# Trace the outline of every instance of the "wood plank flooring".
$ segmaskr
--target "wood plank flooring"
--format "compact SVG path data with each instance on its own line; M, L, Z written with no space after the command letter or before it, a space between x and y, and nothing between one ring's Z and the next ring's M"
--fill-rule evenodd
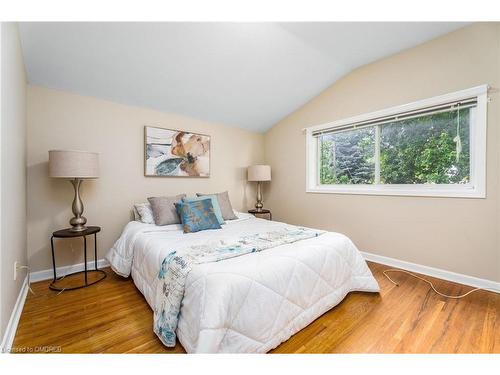
M392 285L381 272L389 267L374 263L368 263L381 287L381 293L350 293L344 301L272 351L272 353L500 353L500 294L482 291L476 292L461 300L445 299L432 292L427 284L404 274L391 274L400 283L399 287ZM60 293L48 290L48 281L32 284L35 295L29 294L21 317L13 347L15 352L51 351L69 353L185 353L181 345L170 349L163 346L152 331L152 312L142 295L135 287L131 279L123 279L107 269L108 278L92 287ZM434 281L437 288L447 294L460 294L472 289L465 286L430 278ZM76 276L63 281L69 286L78 281Z

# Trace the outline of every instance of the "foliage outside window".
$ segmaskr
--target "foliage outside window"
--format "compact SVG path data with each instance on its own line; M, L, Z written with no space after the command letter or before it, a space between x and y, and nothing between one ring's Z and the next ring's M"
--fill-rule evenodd
M306 191L310 193L359 194L486 198L486 149L488 86L484 85L366 114L321 125L312 126L306 129Z
M469 182L470 168L469 116L470 108L435 114L358 129L336 132L320 136L320 184L465 184ZM375 158L377 149L380 154ZM378 131L381 137L375 136Z

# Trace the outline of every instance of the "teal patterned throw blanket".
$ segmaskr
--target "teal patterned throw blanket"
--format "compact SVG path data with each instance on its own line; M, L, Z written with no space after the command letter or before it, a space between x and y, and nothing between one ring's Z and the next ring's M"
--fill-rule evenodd
M154 331L166 347L175 347L176 339L175 332L177 325L180 308L184 293L186 280L192 265L219 261L255 252L259 252L271 248L319 236L325 232L304 228L290 226L280 230L244 236L234 241L220 241L215 244L193 245L178 251L172 251L162 262L158 276L156 295L156 304L154 312Z

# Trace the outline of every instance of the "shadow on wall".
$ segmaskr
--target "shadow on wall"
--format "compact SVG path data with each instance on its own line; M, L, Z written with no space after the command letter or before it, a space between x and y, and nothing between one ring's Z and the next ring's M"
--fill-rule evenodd
M28 195L28 228L27 232L28 262L30 266L35 265L35 269L48 269L51 265L51 253L50 238L53 231L70 227L69 220L73 216L71 208L74 192L72 185L68 179L50 178L48 174L48 161L32 165L27 167ZM55 240L57 266L83 262L83 239L78 237L73 239ZM85 196L91 196L95 194L94 184L84 184L82 188L82 198L85 204ZM87 241L88 259L93 253L93 236L88 236ZM45 198L35 202L32 197L41 195ZM33 194L35 190L38 190L37 194Z
M51 231L63 228L59 224L64 221L60 218L65 218L65 225L69 227L69 220L73 215L71 209L72 202L74 197L74 191L69 179L57 178L51 178L48 174L48 162L41 163L32 165L27 167L28 195L28 218L30 222L50 221L50 219L55 219L51 227ZM80 192L85 205L85 195L91 196L96 194L96 189L95 184L83 182ZM31 198L34 194L29 194L35 190L39 190L38 194L41 194L46 198L42 201L38 201L34 205Z
M82 236L77 238L54 239L54 244L56 264L56 268L77 264L84 262L84 244ZM34 250L30 255L28 260L29 264L45 264L49 258L51 262L51 249L50 240L51 234L48 234L47 238L43 246ZM94 236L87 236L87 261L90 262L94 260ZM52 265L43 267L43 270L52 270ZM59 277L64 276L64 274L59 271L57 275Z
M50 238L53 231L69 227L69 221L72 216L71 206L74 195L73 187L68 179L62 179L50 178L48 174L48 161L28 166L28 261L33 270L46 270L52 268ZM116 197L102 201L102 197L108 196L112 190L106 176L98 180L84 181L81 189L82 197L85 207L84 216L91 218L99 218L99 223L103 231L102 237L98 235L98 257L102 258L107 250L118 237L121 230L128 220L133 220L132 204L139 202L147 202L147 196L153 196L159 187L151 183L161 181L169 182L169 180L144 179L140 187L141 191L146 191L140 199L132 199L128 202L130 197L124 196L128 203L122 206L127 208L122 217L115 209ZM195 191L208 191L212 192L228 190L233 199L240 198L232 202L235 209L245 212L255 204L256 184L247 180L247 167L238 167L236 171L236 177L229 185L213 187L214 186L202 187L208 182L217 182L204 180L196 181L196 186L190 185L192 191L187 194L193 196ZM70 265L83 262L82 238L55 240L56 248L56 260L58 266ZM88 241L88 260L93 259L93 236L89 236ZM101 199L101 205L95 206L96 198Z
M244 183L243 202L242 210L244 213L248 209L253 209L255 205L256 201L257 187L257 183L248 181L247 172L247 167L239 168L238 174ZM267 186L268 184L264 182L263 187L264 203L266 198ZM269 208L268 206L264 208Z
M242 198L243 209L249 207L248 194L249 196L249 189L251 192L251 187L247 180L247 168L239 168L238 173L239 178L240 180L245 182L244 185L243 197Z

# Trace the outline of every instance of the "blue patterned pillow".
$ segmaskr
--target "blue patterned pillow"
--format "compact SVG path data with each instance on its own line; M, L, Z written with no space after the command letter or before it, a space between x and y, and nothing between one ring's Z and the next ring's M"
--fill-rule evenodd
M185 197L181 200L184 202L190 202L203 200L210 199L213 207L214 213L216 216L220 225L225 224L225 222L222 215L221 209L218 202L217 196L213 195L209 195L211 196L206 196L187 198Z
M220 229L221 227L215 214L211 199L198 200L200 201L174 203L181 220L184 233L191 233L211 229Z

